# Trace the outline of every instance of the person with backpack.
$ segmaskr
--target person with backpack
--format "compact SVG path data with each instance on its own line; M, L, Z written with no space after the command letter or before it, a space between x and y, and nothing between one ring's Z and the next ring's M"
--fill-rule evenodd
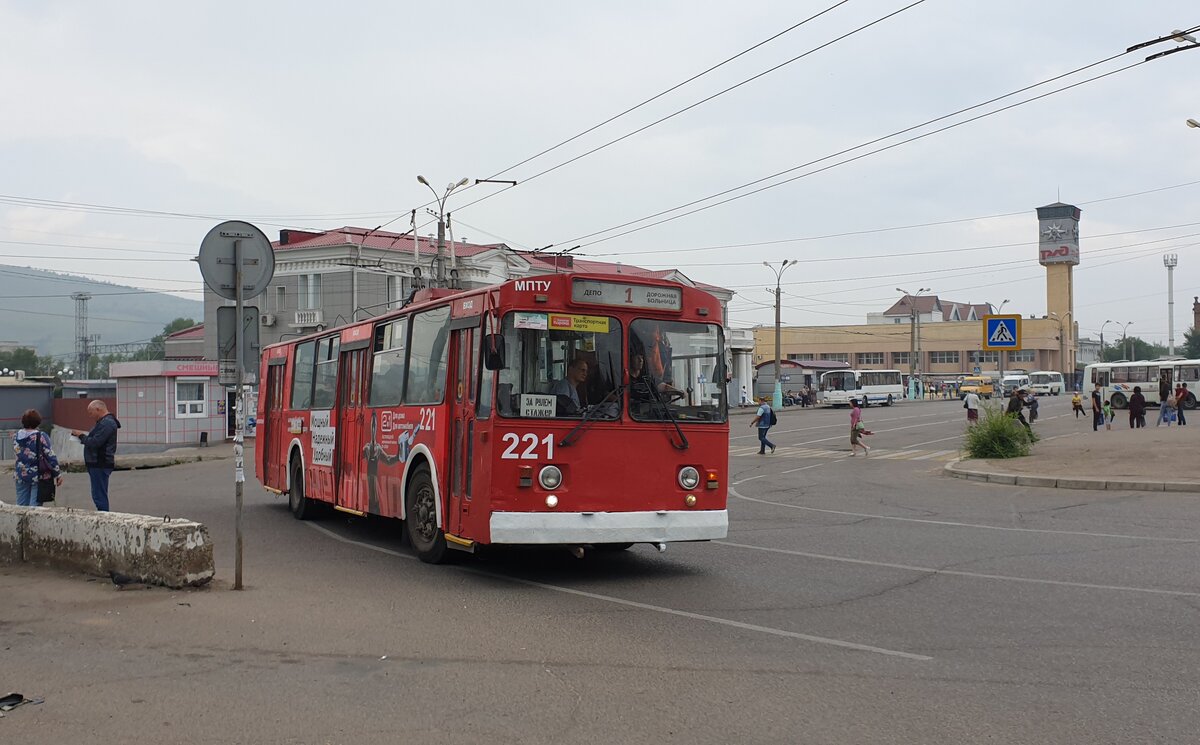
M52 448L49 436L38 428L42 420L40 412L29 408L21 417L22 429L18 430L13 439L13 446L16 457L14 476L18 506L39 507L43 501L52 501L55 488L63 483L62 473L57 457ZM39 490L45 499L39 499Z
M764 400L758 410L754 419L751 423L751 427L756 425L760 444L760 449L758 454L765 454L768 446L773 454L777 447L767 439L767 433L771 426L777 424L777 417L771 406Z

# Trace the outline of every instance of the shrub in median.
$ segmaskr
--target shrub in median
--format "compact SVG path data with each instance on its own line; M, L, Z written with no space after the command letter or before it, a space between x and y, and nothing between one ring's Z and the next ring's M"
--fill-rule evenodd
M972 426L968 427L965 437L964 449L971 458L1009 458L1028 455L1032 444L1037 441L1037 437L1017 420L1004 414L1002 409L992 406L982 407L979 420Z

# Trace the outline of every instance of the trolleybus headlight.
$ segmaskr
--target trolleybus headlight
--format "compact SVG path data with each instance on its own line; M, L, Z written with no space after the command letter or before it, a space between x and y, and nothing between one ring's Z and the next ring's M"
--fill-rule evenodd
M551 490L557 489L562 484L562 475L561 471L557 466L549 465L542 468L539 473L538 478L540 484L544 489Z
M696 468L690 466L686 466L679 470L678 478L678 482L680 486L687 490L695 489L700 484L700 475Z

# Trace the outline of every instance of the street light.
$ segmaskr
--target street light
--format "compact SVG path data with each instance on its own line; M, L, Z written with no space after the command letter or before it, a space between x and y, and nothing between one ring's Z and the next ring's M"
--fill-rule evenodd
M917 388L920 371L919 359L920 351L920 317L914 299L923 293L928 292L930 288L920 288L915 294L901 288L895 290L905 295L904 302L910 306L910 362L909 399L917 399L918 392Z
M1050 311L1049 316L1054 317L1058 324L1059 330L1060 362L1061 370L1065 382L1069 377L1072 381L1072 390L1075 387L1073 383L1074 377L1074 371L1073 369L1068 372L1067 367L1064 325L1067 317L1073 317L1073 311L1067 311L1062 318L1055 313Z
M989 308L994 308L993 314L998 314L1002 311L1003 307L1011 301L1008 299L1004 299L998 306L988 303Z
M445 286L445 238L446 226L445 203L452 191L467 184L470 180L465 177L457 182L449 184L441 198L429 183L422 175L417 175L417 181L430 189L438 206L438 239L435 276L439 286Z
M781 291L780 287L781 277L786 269L797 264L797 260L783 260L777 270L769 261L761 262L776 274L777 281L774 292L775 296L775 338L774 387L772 399L772 408L781 409L783 404L782 397L781 362Z
M1131 321L1124 324L1116 323L1122 326L1122 349L1126 359L1131 361L1132 353L1126 346L1127 329L1129 325L1133 325Z
M1168 355L1175 355L1174 340L1174 316L1173 312L1174 308L1173 289L1173 272L1178 262L1178 255L1173 253L1163 255L1163 261L1168 273Z
M1187 126L1194 128L1200 128L1200 123L1195 119L1188 118L1186 121Z
M1115 322L1111 320L1106 320L1100 328L1100 347L1099 362L1104 362L1104 352L1105 348L1104 341L1104 329L1107 324Z

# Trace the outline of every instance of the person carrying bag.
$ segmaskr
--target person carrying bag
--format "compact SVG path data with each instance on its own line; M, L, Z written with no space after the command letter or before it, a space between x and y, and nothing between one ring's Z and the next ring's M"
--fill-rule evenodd
M14 476L18 506L36 507L55 499L56 487L62 484L61 469L47 435L38 428L42 420L38 411L31 409L24 412L21 418L22 429L14 436L13 445L16 456Z

